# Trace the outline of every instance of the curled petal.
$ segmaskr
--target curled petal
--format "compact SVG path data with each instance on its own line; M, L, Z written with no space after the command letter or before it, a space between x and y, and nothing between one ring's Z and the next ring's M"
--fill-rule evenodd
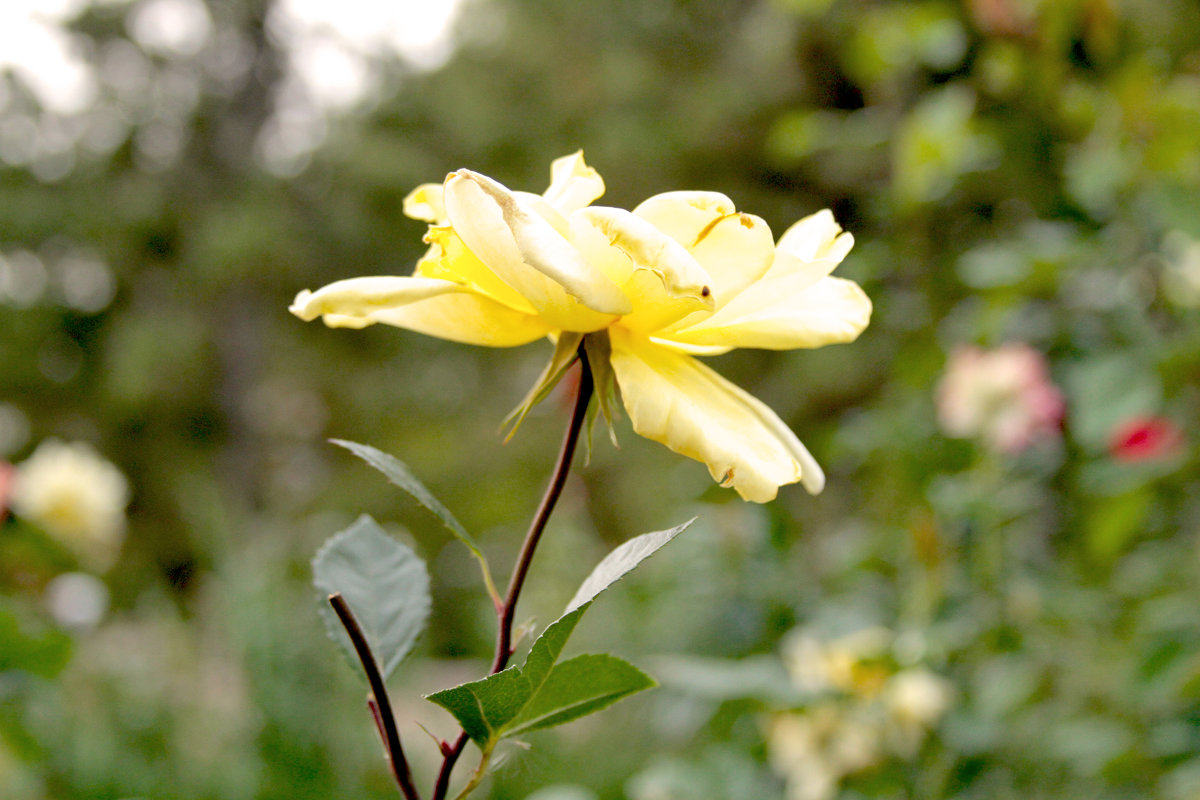
M780 350L815 347L852 341L867 327L872 309L871 302L856 283L844 279L827 277L810 284L808 274L798 273L775 279L765 279L749 287L721 310L689 327L661 335L666 339L684 345L758 348Z
M315 292L306 289L298 293L289 311L305 321L312 321L319 316L332 315L365 318L378 310L404 305L444 294L463 290L463 286L451 281L421 277L376 276L347 279L328 284Z
M421 220L436 224L444 224L446 220L446 214L443 195L443 186L439 184L428 183L417 187L404 198L402 208L404 214L413 219Z
M825 477L813 458L787 426L764 404L691 357L672 351L613 327L610 331L612 346L611 361L625 406L636 433L667 445L671 450L705 463L714 479L735 489L744 500L765 503L775 498L779 486L800 481L811 494L822 490Z
M584 332L605 327L614 317L631 311L629 300L609 278L585 261L577 250L549 222L500 184L482 175L464 169L446 178L445 199L450 221L464 243L497 276L521 295L549 322L557 328Z
M655 195L642 203L633 211L684 245L711 277L716 309L728 302L744 288L760 278L770 268L775 251L774 240L768 225L758 217L737 212L732 202L723 193L679 191Z
M673 191L652 196L637 206L632 212L647 220L685 246L690 246L696 241L700 233L716 219L737 212L733 202L722 193L694 191Z
M603 195L605 188L604 182L596 170L586 165L581 150L573 154L553 160L551 167L551 183L543 197L563 215L567 215L590 204Z
M498 347L516 346L541 338L550 332L549 326L538 317L517 311L459 283L424 277L385 277L347 278L312 292L305 290L299 293L289 311L308 322L320 316L328 326L360 329L378 323L386 324L457 342Z
M835 220L831 211L824 209L800 220L792 225L780 238L777 250L794 258L807 262L822 260L830 260L836 265L844 258L853 245L853 238L851 234L843 232Z
M632 311L621 319L621 326L640 332L657 330L699 309L711 309L713 303L709 275L682 245L646 221L624 210L604 207L587 207L571 215L572 239L589 260L607 274L622 290L632 303Z

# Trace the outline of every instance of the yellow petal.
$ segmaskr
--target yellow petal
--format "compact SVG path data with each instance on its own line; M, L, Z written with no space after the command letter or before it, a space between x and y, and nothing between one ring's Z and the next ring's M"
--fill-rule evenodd
M559 235L569 239L570 235L569 224L566 217L553 205L540 195L522 191L516 191L512 194L529 209L535 212L549 223Z
M556 159L551 166L551 183L543 197L563 215L569 215L573 212L590 204L603 195L605 188L604 182L597 171L585 164L582 151Z
M802 219L791 226L780 238L777 249L781 252L803 261L815 261L821 259L832 260L835 264L840 262L853 246L853 237L848 233L844 233L829 210L825 209Z
M815 283L831 274L853 247L854 241L852 234L842 231L830 211L826 209L806 217L794 224L784 233L776 247L774 262L763 278L768 281L792 275L805 275L807 282L799 281L792 286L793 291Z
M800 481L811 494L822 490L825 477L811 455L785 424L764 404L691 357L667 349L613 327L610 331L612 346L612 364L626 409L638 434L667 445L671 450L705 463L714 479L735 489L743 499L756 502L768 502L776 496L778 487Z
M868 325L872 309L871 302L856 283L845 279L825 277L812 284L807 274L797 273L776 279L763 279L747 289L722 309L692 326L659 335L672 342L685 345L759 348L781 350L818 347L830 344L853 341Z
M709 275L683 246L645 220L621 209L594 206L581 209L571 216L572 240L589 261L605 272L630 300L633 309L619 321L622 326L639 333L658 330L699 309L711 309L712 301Z
M330 314L353 317L366 317L379 310L408 304L446 293L462 291L464 287L451 281L421 277L375 276L348 279L334 282L314 292L303 290L296 297L288 311L306 321L311 321L318 317Z
M418 262L415 275L424 277L437 278L470 285L492 298L518 311L530 314L536 313L534 307L519 293L503 281L474 255L466 246L453 228L446 226L432 226L427 233L425 239L431 246L425 256Z
M763 275L771 265L775 247L769 226L761 219L752 215L738 213L730 199L720 193L679 191L661 194L650 198L637 207L633 213L647 220L685 246L711 277L716 309L721 307L745 287Z
M632 212L649 221L665 233L686 246L693 244L701 232L716 219L737 212L733 202L725 195L714 192L686 191L673 191L652 196L637 206Z
M525 344L547 336L553 329L538 316L524 314L482 295L472 292L461 292L439 296L406 306L379 311L372 315L372 321L407 329L446 340L468 344L495 347L511 347Z
M631 311L630 302L613 282L583 259L579 252L545 219L522 202L509 190L487 177L467 170L460 170L448 177L445 186L445 199L450 221L466 246L497 276L520 294L555 328L584 332L602 329L618 315Z
M699 345L686 342L672 340L664 335L649 336L650 341L655 344L680 353L697 356L715 356L724 354L734 349L733 345Z
M446 220L446 214L443 197L443 188L441 184L428 183L417 187L404 198L402 208L404 214L413 219L421 220L436 224L444 224Z
M305 290L299 293L289 311L308 322L320 316L329 327L361 328L378 323L404 328L451 341L499 347L515 346L541 338L551 331L549 326L538 317L515 310L477 292L463 284L433 278L380 276L349 279L333 283L315 292Z

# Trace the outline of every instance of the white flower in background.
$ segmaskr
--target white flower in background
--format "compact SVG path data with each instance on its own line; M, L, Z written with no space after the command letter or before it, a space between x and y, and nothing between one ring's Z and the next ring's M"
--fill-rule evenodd
M937 392L937 409L939 421L946 434L953 437L981 439L987 446L1004 453L1018 453L1040 439L1058 438L1064 407L1063 395L1050 380L1046 361L1042 355L1025 344L1010 344L989 350L972 347L959 348L952 353Z
M883 694L883 704L894 727L896 749L903 755L914 755L928 731L938 724L950 707L954 697L954 686L946 679L922 667L916 667L896 673L888 682Z
M80 572L61 574L50 581L45 590L45 603L54 619L65 628L81 631L85 631L95 627L107 612L109 604L109 592L103 581L92 575Z
M786 780L788 800L829 800L836 796L838 786L845 776L867 769L880 761L882 754L879 727L868 717L833 702L803 712L777 715L770 722L768 732L768 755L772 768Z
M897 650L913 650L910 634L898 637L888 628L868 627L828 641L808 630L795 630L784 643L784 661L796 686L806 692L822 693L814 706L773 715L766 723L768 757L772 769L785 780L789 800L833 800L843 781L891 759L913 760L929 734L950 708L955 695L953 684L921 665L897 669Z
M1200 306L1200 241L1192 238L1182 231L1175 230L1168 233L1164 239L1162 248L1164 263L1163 282L1164 288L1169 298L1178 305L1191 308Z
M882 686L887 674L878 662L889 653L893 636L891 632L881 627L868 627L834 639L826 640L810 632L798 631L789 636L784 645L784 662L796 686L804 691L817 692L837 690L853 694L872 695Z
M89 445L81 442L65 443L52 438L41 443L31 457L17 466L9 503L14 514L44 530L82 558L90 567L102 570L110 566L118 553L125 529L125 509L129 499L128 484L123 474Z

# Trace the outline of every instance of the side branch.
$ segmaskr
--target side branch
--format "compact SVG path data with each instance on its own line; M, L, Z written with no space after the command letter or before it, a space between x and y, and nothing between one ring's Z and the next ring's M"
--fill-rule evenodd
M349 636L359 658L370 685L372 696L370 707L384 742L393 775L406 800L420 800L412 779L411 771L404 754L384 681L362 629L348 604L339 592L328 596L328 600Z

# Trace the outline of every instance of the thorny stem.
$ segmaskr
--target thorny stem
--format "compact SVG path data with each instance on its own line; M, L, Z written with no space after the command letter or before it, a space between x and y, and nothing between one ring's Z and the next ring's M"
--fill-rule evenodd
M334 593L327 598L350 638L370 684L371 694L368 704L382 736L393 775L406 800L419 800L419 795L413 783L410 769L404 754L384 681L362 629L348 604L340 593Z
M536 549L551 514L563 490L593 392L593 378L582 344L579 350L581 372L573 412L563 439L557 462L549 484L531 523L512 573L503 606L499 611L500 617L495 654L490 675L503 671L513 653L512 634L516 606ZM446 753L436 784L432 800L442 800L446 797L451 773L469 738L464 731Z

